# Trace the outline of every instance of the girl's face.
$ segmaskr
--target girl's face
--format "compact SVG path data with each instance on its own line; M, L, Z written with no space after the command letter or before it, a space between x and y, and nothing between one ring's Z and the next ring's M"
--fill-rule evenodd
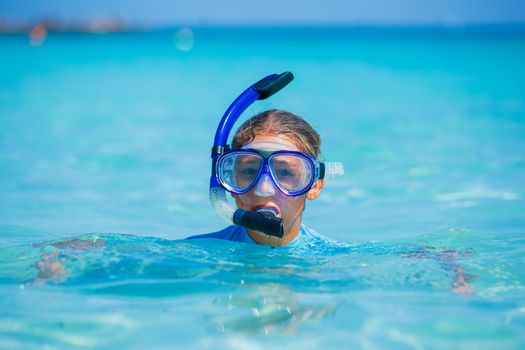
M286 245L298 236L300 229L302 216L305 206L305 202L307 198L311 200L317 197L323 185L323 180L317 181L309 192L303 195L291 197L284 194L275 186L272 179L263 174L253 188L246 193L241 195L233 195L236 202L237 207L247 210L252 211L262 208L270 208L283 220L284 232L284 238L269 237L262 233L256 231L248 230L249 235L258 243L262 244L281 245ZM287 139L268 134L262 134L257 136L249 143L244 145L242 148L270 151L286 150L293 151L300 151L295 144Z

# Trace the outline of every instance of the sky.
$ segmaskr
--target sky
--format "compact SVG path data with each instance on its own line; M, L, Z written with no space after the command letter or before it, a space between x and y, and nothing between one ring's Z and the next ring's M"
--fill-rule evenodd
M258 1L236 0L44 0L0 0L0 20L9 21L35 21L52 18L68 21L115 18L125 23L155 26L186 25L356 25L362 24L383 25L404 25L447 24L456 25L485 23L525 23L525 0L358 0L272 0Z

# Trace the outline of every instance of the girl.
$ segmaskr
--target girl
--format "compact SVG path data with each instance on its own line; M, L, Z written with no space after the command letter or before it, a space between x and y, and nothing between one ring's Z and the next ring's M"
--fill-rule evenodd
M319 196L324 184L325 164L318 161L321 141L319 134L302 118L284 110L270 110L259 114L246 121L237 131L232 141L232 151L227 152L219 158L217 165L217 175L221 184L227 191L231 192L237 207L248 211L272 215L282 220L284 234L282 238L269 235L255 229L234 225L217 232L189 237L188 239L205 238L217 238L241 242L271 245L299 245L327 241L324 237L302 225L302 215L305 208L306 200L314 200Z

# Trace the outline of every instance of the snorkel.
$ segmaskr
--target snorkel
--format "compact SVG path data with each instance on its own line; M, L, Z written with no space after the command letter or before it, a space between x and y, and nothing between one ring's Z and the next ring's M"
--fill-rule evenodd
M229 223L238 225L276 237L283 238L284 234L283 221L271 212L254 212L234 207L228 203L226 196L226 191L219 182L216 171L216 165L218 158L231 147L227 144L229 135L233 126L242 113L253 103L258 100L263 100L271 96L279 91L289 84L294 78L292 72L285 72L281 74L272 74L262 79L251 86L240 95L236 99L228 108L221 119L217 128L211 154L212 160L212 174L211 174L209 195L211 204L220 217Z

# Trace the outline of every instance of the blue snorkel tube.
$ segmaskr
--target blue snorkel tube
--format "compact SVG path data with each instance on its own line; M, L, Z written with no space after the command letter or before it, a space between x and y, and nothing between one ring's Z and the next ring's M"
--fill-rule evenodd
M294 78L292 72L285 72L281 74L273 74L266 77L257 82L244 91L230 106L224 114L217 128L211 154L212 160L212 174L211 174L209 195L211 204L217 213L225 220L229 223L238 225L273 236L281 238L284 236L283 220L268 213L259 213L233 207L228 203L225 190L219 182L216 171L216 166L218 158L231 148L227 143L229 135L233 126L242 113L253 103L258 100L263 100L278 92L291 82Z

